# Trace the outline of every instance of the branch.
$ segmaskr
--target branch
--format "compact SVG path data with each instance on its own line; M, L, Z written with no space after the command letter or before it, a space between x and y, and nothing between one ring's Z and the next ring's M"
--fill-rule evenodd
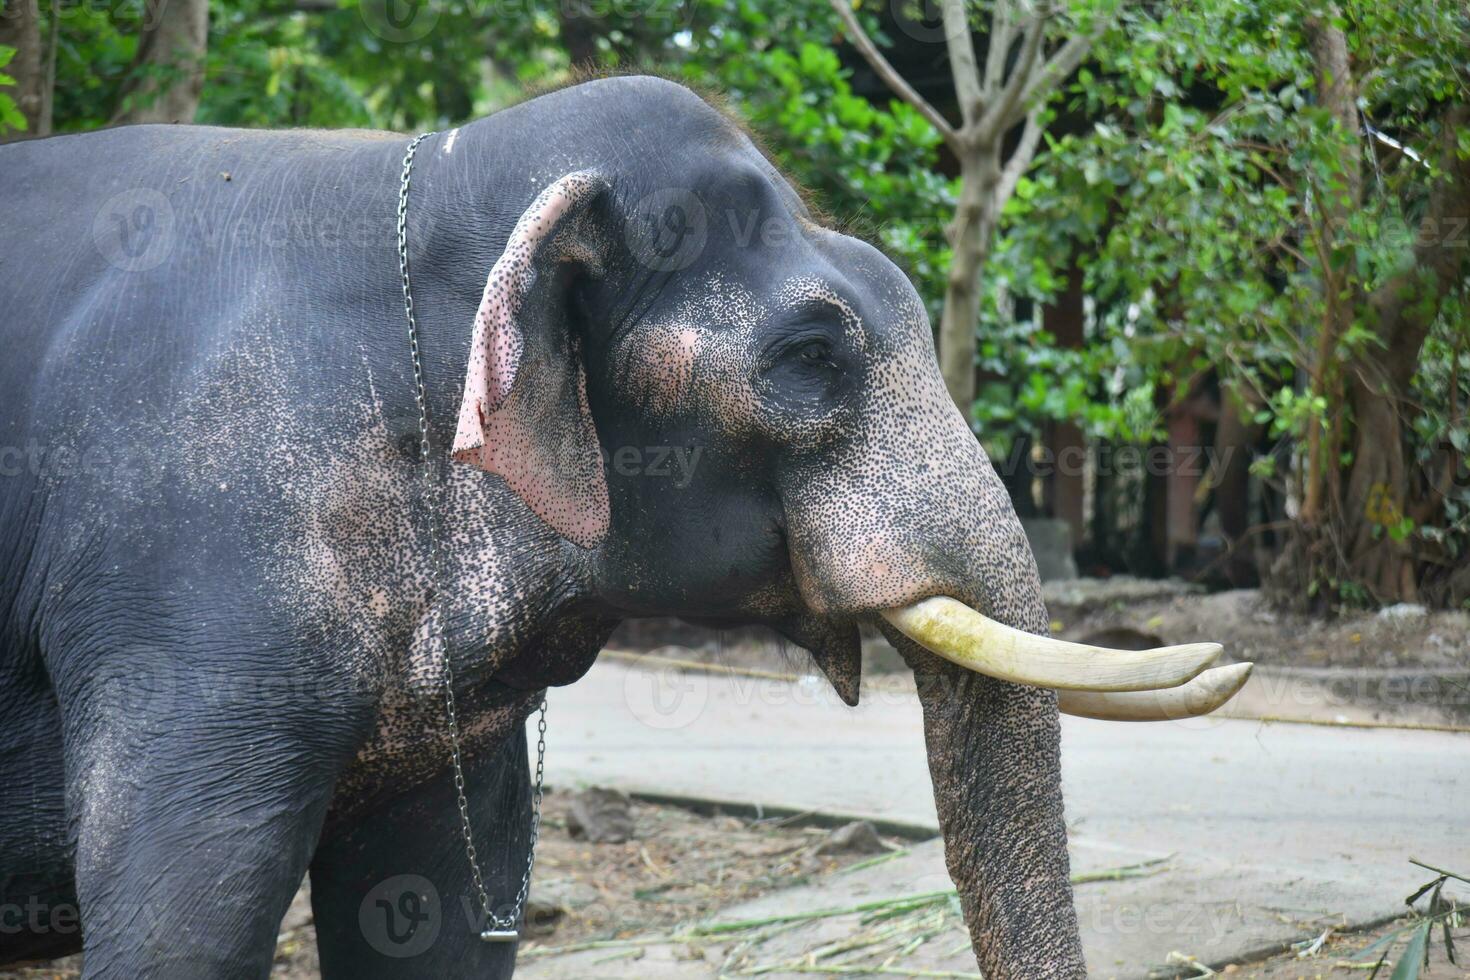
M1025 110L1039 97L1045 94L1074 72L1105 29L1105 24L1084 35L1078 35L1068 40L1029 81L1016 104L1016 110ZM1008 127L1018 121L1018 116L1003 122Z
M1021 103L1023 92L1029 89L1036 73L1036 64L1040 54L1046 26L1054 14L1050 3L1045 3L1035 14L1026 28L1018 61L1006 82L997 102L987 110L979 125L981 132L997 138L1018 120L1017 108Z
M996 209L998 214L1012 195L1019 180L1028 168L1033 158L1044 128L1039 123L1040 108L1034 108L1027 115L1021 137L1015 149L1005 165L996 189Z
M944 0L942 10L946 41L956 94L961 108L963 130L970 130L981 111L983 96L980 75L970 30L965 0Z
M1453 106L1443 117L1439 166L1442 175L1431 188L1421 222L1415 234L1411 264L1379 285L1368 298L1369 307L1376 316L1375 331L1391 355L1381 367L1387 371L1396 391L1404 390L1417 367L1418 354L1444 300L1470 273L1470 169L1470 160L1458 155L1457 133L1470 126L1470 104Z
M841 20L850 41L874 71L897 96L914 108L930 122L953 149L959 146L958 134L941 113L908 84L876 47L861 26L847 0L830 0L830 4Z
M1011 15L1010 0L995 0L987 51L984 79L984 90L986 98L991 98L999 91L1004 74L1006 59L1014 37L1014 25Z
M1329 112L1339 128L1342 140L1341 157L1331 176L1341 181L1342 190L1326 189L1315 195L1326 220L1332 248L1340 247L1338 239L1362 203L1362 141L1359 136L1357 88L1351 73L1347 40L1343 31L1334 24L1338 7L1329 3L1327 16L1310 16L1304 20L1304 29L1312 55L1319 102Z

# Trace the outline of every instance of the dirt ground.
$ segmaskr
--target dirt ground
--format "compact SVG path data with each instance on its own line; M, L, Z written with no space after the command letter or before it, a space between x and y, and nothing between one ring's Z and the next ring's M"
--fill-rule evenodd
M1308 957L1289 952L1257 964L1227 967L1218 974L1236 980L1328 980L1332 978L1369 977L1386 948L1380 945L1365 957L1363 952L1393 934L1401 936L1389 944L1387 960L1377 976L1382 980L1391 977L1401 955L1404 951L1412 925L1408 920L1400 920L1392 925L1368 932L1343 936L1331 935L1319 950ZM1448 962L1440 930L1434 929L1434 940L1429 946L1429 963L1419 975L1424 980L1463 980L1470 977L1470 921L1451 931L1456 944L1458 965Z
M874 856L870 853L816 854L815 849L830 835L827 829L793 827L780 820L758 821L727 816L700 816L681 808L632 802L634 838L624 843L590 843L570 837L566 826L570 793L551 790L546 794L533 900L536 935L521 945L524 951L546 944L561 945L590 939L619 938L669 927L778 888L795 886ZM309 901L303 889L284 920L272 980L317 980L318 972ZM70 980L80 976L80 957L71 957L43 966L0 973L0 980Z
M1179 583L1086 579L1047 584L1048 607L1059 635L1072 640L1107 630L1128 630L1172 644L1209 640L1225 643L1231 656L1264 664L1301 667L1470 669L1470 611L1434 611L1404 604L1375 612L1343 611L1333 618L1321 618L1271 607L1258 590L1246 589L1206 594L1181 590Z
M817 854L816 850L832 831L775 820L760 821L729 816L702 816L681 808L634 802L631 809L635 836L624 843L590 843L570 837L567 829L568 793L549 792L545 804L545 826L537 868L537 935L523 944L523 950L670 931L679 924L699 919L728 904L832 874L874 857L872 853ZM1302 958L1290 952L1261 963L1228 967L1219 974L1237 980L1311 980L1369 976L1377 956L1355 961L1352 957L1376 940L1406 926L1404 921L1365 934L1328 937L1316 954ZM303 891L284 921L272 980L317 980L318 974L308 899ZM0 980L72 980L80 975L80 957L16 971L0 971ZM1420 975L1428 980L1467 980L1470 968L1448 964L1440 935L1436 929L1429 967ZM1468 920L1454 930L1462 949L1461 964L1470 964L1470 924ZM1391 946L1389 962L1378 976L1387 980L1407 935ZM885 840L887 846L899 846L904 842Z

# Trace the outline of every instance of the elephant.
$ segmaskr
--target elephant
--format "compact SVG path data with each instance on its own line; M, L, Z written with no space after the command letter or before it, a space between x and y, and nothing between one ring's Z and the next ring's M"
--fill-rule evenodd
M524 727L548 688L582 678L619 621L662 615L716 627L765 625L808 652L845 702L859 699L861 624L876 624L915 673L941 831L979 965L991 980L1083 977L1085 969L1070 888L1059 762L1059 708L1100 717L1162 717L1220 703L1242 679L1211 644L1144 652L1104 651L1052 641L1033 556L999 478L941 381L927 311L909 280L873 246L830 227L728 114L674 81L629 75L579 82L421 141L406 168L407 136L381 132L134 126L0 146L4 246L0 480L0 963L82 952L86 978L265 978L281 918L308 875L323 977L509 977L516 943L481 941L457 784L490 900L509 909L529 858L532 791ZM407 956L373 930L412 929L432 891L442 911Z

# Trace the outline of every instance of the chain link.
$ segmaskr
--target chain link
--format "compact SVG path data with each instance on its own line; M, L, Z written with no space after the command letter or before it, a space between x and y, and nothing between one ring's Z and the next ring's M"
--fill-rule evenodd
M485 941L502 941L518 939L517 928L527 901L541 823L547 706L544 695L539 705L537 753L530 836L526 867L513 907L504 917L495 914L486 888L474 840L466 791L452 669L444 628L440 586L443 579L436 510L431 499L427 503L431 582L429 640L437 655L440 668L454 784L462 834L473 885L486 924L480 935ZM419 451L425 489L434 486L434 468L430 443L428 410L420 346L411 293L406 221L413 160L418 145L433 133L422 133L409 143L403 159L397 210L397 244L404 308L413 367L419 427Z

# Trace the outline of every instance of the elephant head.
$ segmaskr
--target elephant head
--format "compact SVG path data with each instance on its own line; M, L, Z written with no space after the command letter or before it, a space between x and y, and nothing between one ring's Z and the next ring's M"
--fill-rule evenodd
M905 276L873 246L825 226L737 126L680 87L652 82L660 91L667 152L588 160L546 179L516 224L486 283L476 322L454 448L455 458L498 474L532 511L582 551L596 600L617 616L672 615L710 624L766 623L810 652L845 701L857 703L860 671L859 623L876 623L901 652L918 678L928 754L950 872L957 883L980 965L990 978L1081 977L1084 971L1070 889L1060 780L1058 706L1102 717L1160 717L1213 707L1243 682L1241 667L1205 673L1220 649L1211 644L1144 652L1103 651L1050 639L1035 563L1001 481L942 383L925 306Z

